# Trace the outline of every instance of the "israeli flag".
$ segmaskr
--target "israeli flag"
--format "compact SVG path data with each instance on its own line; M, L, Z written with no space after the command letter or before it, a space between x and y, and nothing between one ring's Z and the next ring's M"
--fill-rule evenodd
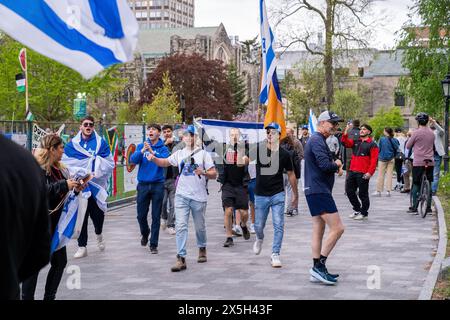
M318 121L312 109L310 109L309 119L308 124L309 131L311 135L315 133L317 130L317 125Z
M0 0L0 29L28 47L77 71L85 78L89 79L111 65L127 62L133 60L133 53L137 44L139 28L135 17L128 5L126 0Z
M261 33L262 49L262 67L261 71L262 73L261 78L260 101L261 104L267 104L268 101L270 85L272 84L272 78L274 73L276 69L277 61L276 56L273 45L275 40L274 35L269 24L265 2L264 0L260 0Z

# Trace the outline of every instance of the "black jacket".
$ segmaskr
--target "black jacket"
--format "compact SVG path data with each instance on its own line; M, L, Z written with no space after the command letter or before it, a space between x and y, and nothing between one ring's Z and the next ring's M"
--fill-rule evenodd
M66 179L68 178L68 173L63 172L56 168L52 168L52 172L48 175L45 170L43 170L46 180L46 185L48 200L48 206L49 210L54 210L61 202L65 197L69 191ZM50 215L50 234L53 235L60 218L63 208L63 204L59 209L54 212Z
M0 261L0 300L19 298L19 283L35 274L49 262L50 256L50 243L49 220L47 204L47 195L44 176L41 169L29 151L0 135Z

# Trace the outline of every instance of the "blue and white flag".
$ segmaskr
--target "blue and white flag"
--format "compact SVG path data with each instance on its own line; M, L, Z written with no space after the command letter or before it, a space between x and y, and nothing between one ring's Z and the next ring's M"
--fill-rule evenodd
M232 121L202 119L200 120L194 120L194 124L199 128L203 129L207 136L212 140L219 143L230 143L230 130L233 128L239 128L241 135L241 140L246 141L251 144L260 142L264 140L267 136L266 131L263 123Z
M113 64L124 63L132 60L134 51L137 44L139 28L135 17L126 0L0 0L0 29L28 47L77 71L85 78L90 78Z
M275 73L277 62L275 51L273 46L275 41L273 32L272 31L269 22L266 9L265 0L260 0L260 25L261 29L262 49L262 61L261 78L260 101L261 104L267 104L269 97L269 90L272 83L272 78L274 73Z
M308 124L309 131L311 135L315 133L317 130L317 125L318 121L312 109L310 109L309 119Z

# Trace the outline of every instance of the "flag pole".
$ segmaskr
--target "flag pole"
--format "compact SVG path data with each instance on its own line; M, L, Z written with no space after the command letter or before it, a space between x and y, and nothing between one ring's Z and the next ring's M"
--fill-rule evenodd
M28 77L28 72L27 57L26 48L24 49L25 53L25 71L26 89L26 94L25 92L26 98L26 115L28 115L29 109L29 101L28 88L29 84Z

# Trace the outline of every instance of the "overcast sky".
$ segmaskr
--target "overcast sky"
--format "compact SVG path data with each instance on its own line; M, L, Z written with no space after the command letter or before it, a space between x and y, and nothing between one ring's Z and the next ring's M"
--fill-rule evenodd
M259 34L259 0L195 0L195 27L215 26L223 23L229 35L238 35L241 41L252 38ZM376 30L376 36L370 40L371 47L382 49L388 49L394 47L396 37L394 33L399 30L408 19L407 15L409 11L408 7L412 5L413 0L386 0L377 2L373 8L374 14L382 16L388 16L385 20L385 26L381 27ZM275 4L277 0L267 0L267 6Z

